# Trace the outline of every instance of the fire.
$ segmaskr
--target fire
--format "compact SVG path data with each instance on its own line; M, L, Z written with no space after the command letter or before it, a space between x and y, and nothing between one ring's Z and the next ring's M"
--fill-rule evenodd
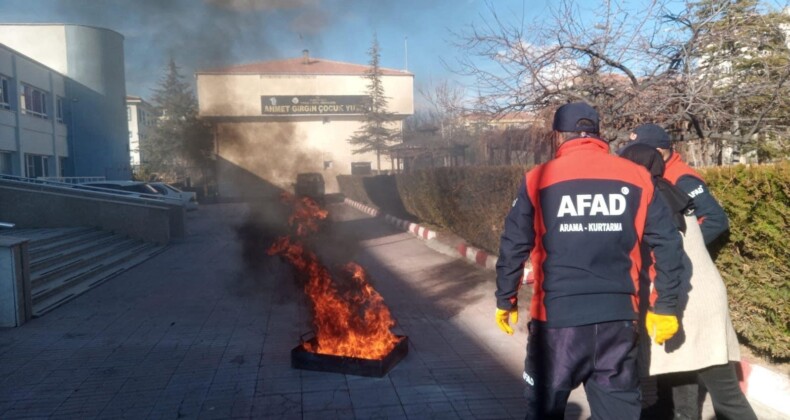
M318 226L317 222L327 216L327 211L319 208L312 200L305 198L300 201L294 201L285 196L285 201L295 204L294 212L288 222L295 229L296 237L280 237L267 252L271 255L280 255L308 278L304 290L311 302L314 315L313 324L315 330L317 346L305 349L317 353L368 359L380 359L387 355L397 343L398 339L390 330L395 323L382 297L369 283L365 271L356 263L349 263L344 268L342 278L334 279L328 269L320 262L315 254L304 247L297 238L316 232Z
M325 219L328 215L328 211L320 208L315 201L307 197L302 197L300 200L285 192L281 194L281 200L287 204L289 204L293 207L293 211L288 220L288 224L295 229L295 235L299 237L303 237L318 231L319 227L319 221Z

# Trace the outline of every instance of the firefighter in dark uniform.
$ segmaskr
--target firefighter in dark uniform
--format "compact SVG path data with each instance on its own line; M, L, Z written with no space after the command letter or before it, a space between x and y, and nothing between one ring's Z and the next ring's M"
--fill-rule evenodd
M682 160L680 155L672 150L668 133L658 125L652 124L644 124L633 130L632 135L636 139L632 144L641 144L656 148L661 153L665 163L665 169L664 178L690 196L694 201L696 217L700 223L700 227L706 244L709 245L729 229L728 218L722 207L711 194L701 175L691 168Z
M528 419L562 419L570 392L580 384L584 385L594 419L639 419L640 400L637 365L637 294L643 242L651 248L655 257L657 274L655 282L658 297L647 316L647 329L658 343L663 343L677 332L676 304L679 281L682 242L667 206L656 194L650 174L641 166L609 154L609 144L598 137L599 119L597 112L586 103L570 103L557 108L553 123L554 137L559 146L554 160L528 171L505 222L497 265L496 322L505 333L513 334L512 325L517 322L517 295L524 264L530 256L535 278L530 309L529 335L524 374Z

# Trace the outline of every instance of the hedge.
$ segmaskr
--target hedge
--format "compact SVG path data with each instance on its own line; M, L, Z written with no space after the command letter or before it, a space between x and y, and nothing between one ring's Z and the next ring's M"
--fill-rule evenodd
M741 165L732 167L712 168L701 171L713 194L718 198L728 215L730 222L729 240L718 250L716 262L727 284L731 312L736 330L751 345L762 352L776 358L790 359L790 261L790 161L777 165L748 167Z
M494 253L498 250L503 221L517 192L524 171L521 167L476 167L442 168L397 176L397 187L406 209L419 219L453 232L474 245Z
M716 262L727 284L734 326L745 342L760 353L781 360L790 360L790 242L788 224L790 214L790 161L781 164L748 167L744 165L700 170L701 174L728 214L731 228L728 240L716 251ZM453 232L475 245L496 255L503 223L526 168L514 167L460 167L425 170L407 174L368 177L348 176L338 177L341 190L347 197L381 208L384 212L434 225Z

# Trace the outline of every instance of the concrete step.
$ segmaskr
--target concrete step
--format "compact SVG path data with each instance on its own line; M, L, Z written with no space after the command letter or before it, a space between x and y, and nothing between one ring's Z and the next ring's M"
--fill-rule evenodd
M110 244L90 252L76 254L71 258L60 262L52 266L35 271L31 271L31 286L34 298L37 292L48 288L47 284L54 279L68 277L71 273L79 271L86 267L92 266L106 258L111 258L115 255L125 253L127 250L145 243L141 241L123 236L118 236Z
M40 245L48 240L56 240L76 234L80 232L95 230L95 228L87 227L68 227L66 228L26 228L0 229L0 235L4 235L18 237L26 238L30 240L29 248L37 244Z
M106 236L108 232L97 229L86 229L68 235L64 235L56 238L41 239L31 242L31 246L28 249L31 260L36 260L45 258L50 255L67 249L74 246L91 242L101 237Z
M86 254L107 246L112 246L113 243L119 240L119 237L109 232L103 232L103 234L95 236L95 239L81 243L77 243L70 247L60 250L51 251L44 255L41 255L37 258L31 258L30 267L31 272L40 272L45 269L59 263L75 258L81 254Z
M150 243L142 243L138 244L114 255L96 261L92 264L72 273L68 276L60 277L48 283L46 289L33 289L33 316L40 316L49 311L93 288L113 277L163 251L167 246Z

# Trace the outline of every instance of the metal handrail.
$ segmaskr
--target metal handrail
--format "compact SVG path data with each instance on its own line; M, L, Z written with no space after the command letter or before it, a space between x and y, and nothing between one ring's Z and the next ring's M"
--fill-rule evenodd
M27 183L37 185L69 189L69 190L84 191L95 193L112 195L116 197L120 196L128 198L151 200L162 203L182 206L180 199L176 199L157 194L151 194L125 191L86 185L66 183L43 179L22 177L11 175L0 174L0 180L4 180Z
M97 182L106 180L106 176L82 176L76 177L38 177L35 179L46 181L51 181L61 183L74 184L78 184L86 182Z

